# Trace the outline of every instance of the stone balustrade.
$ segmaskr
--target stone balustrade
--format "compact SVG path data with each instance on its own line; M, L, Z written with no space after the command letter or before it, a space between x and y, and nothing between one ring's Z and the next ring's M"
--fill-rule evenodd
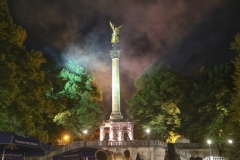
M151 147L151 149L152 155L156 149L157 148L162 150L162 155L164 155L164 151L167 146L167 144L161 141L157 140L135 140L133 141L76 141L69 144L51 152L42 157L41 156L41 160L48 160L52 159L53 156L64 153L71 150L84 147L91 147L98 148L109 149L118 147L125 148L141 148L145 149L149 148L149 152ZM188 159L192 155L178 148L176 148L176 153L179 154L182 159ZM224 160L222 159L213 159L216 160ZM151 156L154 157L154 155Z
M147 141L141 140L135 140L133 141L79 141L73 142L64 146L63 147L53 151L42 157L41 160L45 160L52 159L53 156L75 149L83 147L91 147L100 148L119 147L135 147L133 146L142 147L152 147L157 146L163 149L165 149L167 145L166 143L156 140L151 140Z
M207 157L202 160L224 160L224 158L222 157Z

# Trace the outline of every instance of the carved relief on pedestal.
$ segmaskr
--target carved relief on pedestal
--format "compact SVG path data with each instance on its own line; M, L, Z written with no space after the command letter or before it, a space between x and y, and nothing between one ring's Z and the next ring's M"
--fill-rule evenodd
M103 141L105 137L104 129L104 125L103 124L100 128L100 141Z
M100 128L100 141L104 140L113 141L134 140L133 131L133 127L134 127L132 122L115 122L111 121L109 122L105 122ZM106 135L107 134L109 135Z
M109 131L109 141L113 141L114 137L113 138L114 134L113 132L113 128L110 124Z
M133 133L133 126L132 122L128 122L127 127L128 136L130 140L134 140Z
M123 129L124 128L120 127L118 129L118 141L122 141L123 139Z
M118 141L118 130L115 126L113 130L114 130L113 134L114 132L113 137L113 141Z

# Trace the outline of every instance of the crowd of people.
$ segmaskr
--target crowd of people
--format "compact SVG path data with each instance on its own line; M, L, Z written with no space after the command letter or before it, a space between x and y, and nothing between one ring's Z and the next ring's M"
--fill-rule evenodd
M134 160L131 157L130 152L129 150L125 150L123 153L123 154L117 149L115 153L111 151L103 150L98 150L95 154L95 158L98 160ZM170 144L166 150L165 151L165 155L164 160L181 160L180 156L176 154L174 145ZM200 157L190 157L190 159L188 160L204 160ZM140 157L138 157L137 155L136 160L141 160Z
M130 152L129 150L125 150L123 155L118 149L115 153L114 153L110 151L102 150L98 150L95 154L95 158L98 160L132 160L131 155L130 157Z

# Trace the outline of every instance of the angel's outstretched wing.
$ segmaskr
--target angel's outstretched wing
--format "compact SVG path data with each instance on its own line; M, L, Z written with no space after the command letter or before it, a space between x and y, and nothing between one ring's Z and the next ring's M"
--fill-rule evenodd
M124 25L120 25L122 26L117 27L117 29L119 29Z
M114 31L114 26L110 21L110 25L113 31Z

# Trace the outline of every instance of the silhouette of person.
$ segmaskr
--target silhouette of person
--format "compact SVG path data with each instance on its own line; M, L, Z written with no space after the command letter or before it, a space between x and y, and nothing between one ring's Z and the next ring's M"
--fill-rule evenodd
M126 160L132 160L132 159L130 155L130 151L129 150L125 150L124 152L124 156Z
M103 150L98 150L97 152L96 150L95 157L96 159L99 160L107 160L107 155L105 151Z

